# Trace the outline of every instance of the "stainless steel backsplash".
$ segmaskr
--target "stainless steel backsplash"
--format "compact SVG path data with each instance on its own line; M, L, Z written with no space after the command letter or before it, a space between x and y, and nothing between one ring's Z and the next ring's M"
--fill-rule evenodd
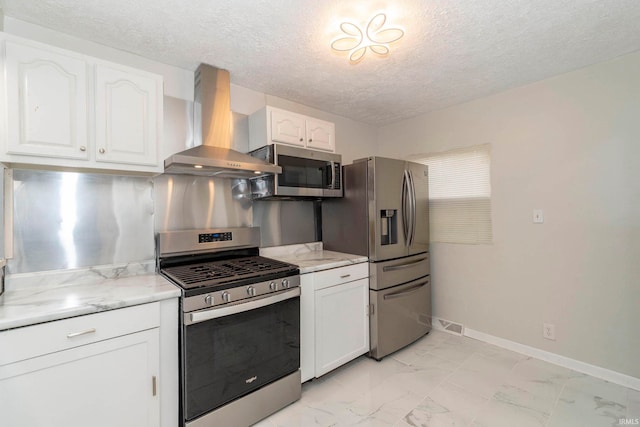
M250 189L246 180L240 179L227 179L185 175L163 175L154 178L154 195L156 211L155 220L155 228L157 232L198 228L237 227L247 227L252 225L252 205Z
M260 227L261 231L261 247L267 247L312 242L317 240L317 220L314 201L257 201L253 203L253 211L254 225Z
M15 169L13 173L14 185L14 258L8 261L9 273L21 273L123 263L154 259L153 202L153 184L151 178L100 174Z
M147 261L154 259L154 232L199 228L237 227L260 226L263 247L316 241L316 217L314 202L302 201L252 201L248 181L181 175L160 175L153 178L102 174L13 169L14 183L14 257L8 261L8 272L12 274Z

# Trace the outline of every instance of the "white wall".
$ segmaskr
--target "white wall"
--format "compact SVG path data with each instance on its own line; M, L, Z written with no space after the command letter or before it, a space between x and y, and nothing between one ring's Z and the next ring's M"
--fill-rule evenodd
M463 323L466 327L640 378L640 170L640 52L598 65L381 128L378 137L380 155L402 157L490 142L492 151L492 175L493 245L432 244L433 304L434 316ZM557 341L542 339L542 322L555 323ZM544 209L545 224L532 224L533 208Z

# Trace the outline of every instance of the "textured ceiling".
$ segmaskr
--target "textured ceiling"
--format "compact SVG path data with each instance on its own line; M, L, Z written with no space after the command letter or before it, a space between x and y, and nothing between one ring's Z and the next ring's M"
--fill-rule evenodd
M321 0L0 0L5 15L36 24L191 70L202 62L230 70L232 83L360 121L379 125L393 122L580 68L640 49L640 0L413 0ZM388 24L404 27L405 37L391 46L391 54L384 58L368 56L358 64L350 64L346 56L335 53L329 47L331 40L339 35L338 25L345 17L363 23L379 10L388 10Z

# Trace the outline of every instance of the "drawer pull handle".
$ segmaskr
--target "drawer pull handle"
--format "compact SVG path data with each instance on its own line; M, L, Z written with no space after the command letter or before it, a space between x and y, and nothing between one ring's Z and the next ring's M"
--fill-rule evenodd
M347 278L351 276L351 274L347 274L345 275L341 275L340 278L343 279Z
M414 293L418 291L423 287L428 284L429 284L429 280L425 280L427 281L422 282L411 287L403 291L388 294L383 296L384 300L386 300L405 297L406 296Z
M94 333L96 332L96 328L92 328L84 331L67 334L67 338L72 338L83 335Z
M422 263L428 259L429 258L425 257L415 261L409 263L391 266L387 266L383 267L383 272L385 272L399 270L416 266Z

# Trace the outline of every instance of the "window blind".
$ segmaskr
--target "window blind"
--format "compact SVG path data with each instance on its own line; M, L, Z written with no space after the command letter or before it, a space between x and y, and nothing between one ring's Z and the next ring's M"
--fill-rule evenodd
M412 160L427 165L429 169L430 233L430 242L438 242L472 244L487 244L492 242L490 163L490 144L475 146L422 156Z

